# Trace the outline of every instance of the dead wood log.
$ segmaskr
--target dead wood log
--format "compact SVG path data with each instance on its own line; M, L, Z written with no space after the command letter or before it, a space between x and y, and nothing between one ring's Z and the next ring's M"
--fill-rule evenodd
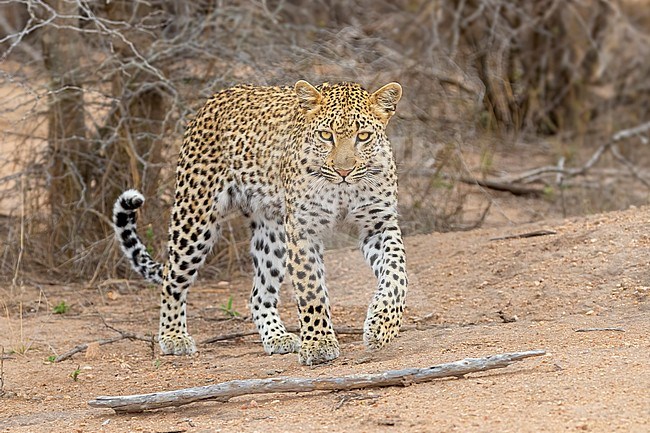
M204 400L226 401L234 397L251 394L260 394L294 392L308 392L320 390L346 390L392 386L406 386L444 377L461 377L470 373L505 367L516 361L546 354L544 350L527 351L494 355L482 358L468 358L427 368L411 368L371 374L357 374L338 377L320 378L299 378L285 377L262 379L234 380L213 385L147 394L124 396L100 396L88 402L89 406L99 408L110 408L117 412L138 412L166 407L175 407Z

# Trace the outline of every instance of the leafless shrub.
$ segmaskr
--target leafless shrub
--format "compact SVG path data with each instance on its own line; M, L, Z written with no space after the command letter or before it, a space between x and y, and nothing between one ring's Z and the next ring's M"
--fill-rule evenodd
M603 0L592 2L568 2L555 0L527 1L474 0L443 1L441 33L445 35L450 54L460 59L466 59L475 70L485 89L483 100L486 111L485 124L499 130L514 131L525 130L547 134L570 129L585 134L590 122L621 104L611 103L628 93L630 86L635 88L644 81L642 77L649 65L638 54L648 54L648 35L634 30L627 16L622 13L619 2Z
M113 244L109 220L113 200L124 188L137 187L149 198L141 218L142 236L159 257L164 256L167 218L172 199L174 165L185 121L210 93L236 83L289 84L302 78L316 82L357 80L371 89L392 80L401 81L407 93L390 130L401 169L402 214L407 232L466 228L481 220L466 221L467 188L458 179L486 174L482 163L468 163L465 153L484 132L480 124L506 130L554 131L585 128L588 120L609 115L622 106L635 105L639 116L647 116L647 105L639 112L637 94L647 94L648 48L646 32L637 31L616 2L601 1L593 8L582 2L481 0L417 1L258 0L178 2L172 0L91 2L83 0L10 0L0 5L0 123L3 127L0 163L0 212L3 218L0 263L3 275L20 278L20 273L44 269L57 278L97 278L115 274L119 257ZM238 270L248 248L243 224L234 215L207 275L216 275L217 269ZM626 55L630 62L618 63L612 53L631 43L643 56ZM432 170L432 176L410 175L421 168Z

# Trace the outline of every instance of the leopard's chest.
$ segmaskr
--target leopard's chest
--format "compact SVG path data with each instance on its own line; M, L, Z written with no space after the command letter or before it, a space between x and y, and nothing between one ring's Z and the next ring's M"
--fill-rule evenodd
M270 218L286 217L287 208L296 213L311 220L330 223L345 220L358 203L362 201L359 192L353 188L343 187L335 185L326 185L317 191L305 192L298 194L292 193L288 195L286 190L277 184L261 183L250 183L235 190L235 201L245 214L263 214Z

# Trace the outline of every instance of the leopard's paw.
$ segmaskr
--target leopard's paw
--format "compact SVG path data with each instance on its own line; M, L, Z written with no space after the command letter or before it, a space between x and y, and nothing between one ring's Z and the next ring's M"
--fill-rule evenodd
M263 342L265 352L270 355L275 354L280 354L295 353L299 351L301 346L300 340L298 336L292 333L284 332L284 333L269 338Z
M340 353L339 343L334 335L328 335L315 340L303 340L299 352L299 362L304 365L313 365L322 363L333 360L339 357Z
M196 346L193 338L188 333L183 333L179 334L159 334L159 344L163 354L170 355L190 355L196 352Z
M368 311L368 315L364 324L364 335L363 337L365 345L370 349L379 349L388 344L391 340L397 336L401 325L402 313L396 307L391 308L385 307L381 309L375 306L371 305Z

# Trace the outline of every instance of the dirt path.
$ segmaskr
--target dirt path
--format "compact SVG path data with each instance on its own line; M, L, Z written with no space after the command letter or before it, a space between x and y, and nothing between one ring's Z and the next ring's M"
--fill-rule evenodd
M299 366L295 355L266 357L254 336L200 347L200 354L190 358L162 357L146 343L123 341L103 347L93 356L78 355L57 365L46 361L49 356L59 354L80 343L116 335L102 321L122 330L143 333L156 331L157 290L135 282L115 281L96 287L31 286L20 289L0 288L4 308L0 326L0 343L5 349L4 371L4 396L0 398L0 431L23 432L215 432L219 431L310 432L326 431L387 432L645 432L650 431L650 298L650 207L583 218L410 238L407 243L411 281L406 324L408 329L388 349L369 355L365 351L358 335L341 336L342 356L332 364L312 368ZM90 409L85 402L98 395L131 394L210 384L233 379L285 376L321 377L408 367L422 367L463 358L531 349L546 349L549 355L523 361L506 369L400 388L334 393L264 395L238 398L226 403L211 402L135 415L116 415L110 410ZM327 262L335 325L360 327L370 293L372 276L355 250L328 252ZM219 307L232 295L234 309L245 314L250 281L242 279L227 283L203 282L191 292L188 323L198 342L218 334L252 329L250 322L238 319L225 320ZM496 237L541 229L552 229L558 234L524 239L489 240ZM283 292L283 314L287 323L296 323L289 289ZM52 307L63 300L72 307L65 315L52 314ZM617 328L621 330L576 332L588 328ZM78 369L76 382L70 375Z

